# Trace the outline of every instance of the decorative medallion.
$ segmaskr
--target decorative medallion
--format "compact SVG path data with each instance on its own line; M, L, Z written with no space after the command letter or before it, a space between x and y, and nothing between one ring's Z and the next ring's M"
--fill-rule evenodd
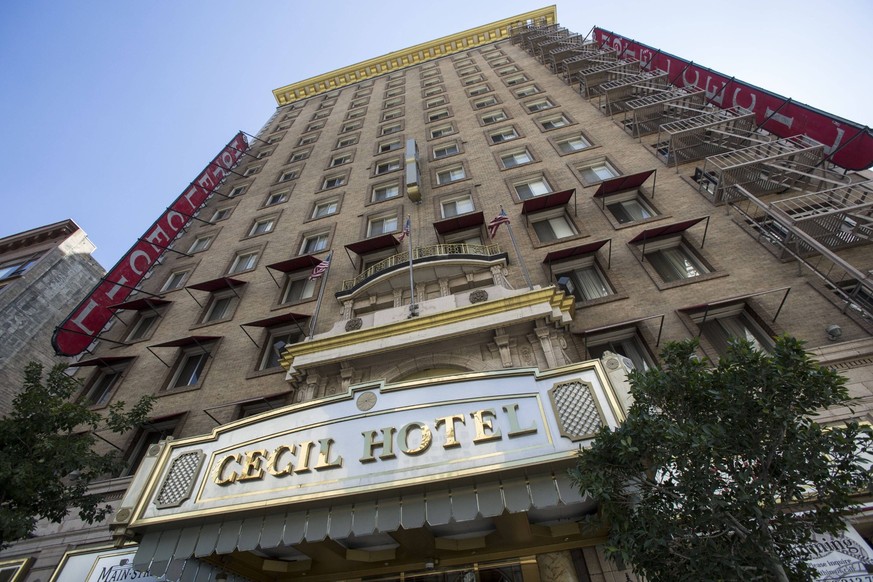
M345 325L345 331L352 331L361 329L362 325L362 318L352 318L347 321Z
M488 301L488 295L487 291L479 289L470 293L469 298L470 303L473 304Z
M362 411L367 411L371 409L376 405L377 399L376 394L370 391L368 391L359 395L356 402L358 409Z

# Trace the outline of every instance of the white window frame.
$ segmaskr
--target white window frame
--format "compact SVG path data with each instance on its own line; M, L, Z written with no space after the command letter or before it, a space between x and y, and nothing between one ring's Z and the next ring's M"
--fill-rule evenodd
M321 232L312 233L304 236L301 241L299 255L309 255L317 253L328 248L330 237L330 231L319 231Z
M260 250L255 250L238 253L234 258L228 271L229 275L250 271L256 268L259 258Z
M455 127L451 124L444 124L429 129L429 135L431 139L436 139L451 135L455 133Z
M442 218L445 219L470 213L475 211L475 206L471 194L464 194L462 195L447 198L440 201L440 210ZM447 208L452 209L447 213Z
M436 171L436 179L437 185L444 185L460 181L467 178L466 171L463 165L458 165Z
M203 324L214 323L231 319L235 310L239 297L231 290L216 292L211 295L209 301L204 309L201 317L199 323Z
M480 116L480 122L484 125L489 125L502 122L508 120L509 118L505 111L502 109L498 110L487 113Z
M271 233L275 228L277 218L276 215L255 220L250 229L248 235L248 237Z
M460 146L455 142L446 144L442 144L433 147L433 159L443 159L460 153Z
M188 254L193 254L205 251L210 247L211 243L215 236L210 234L211 235L206 235L198 236L191 244L188 250Z
M663 283L673 283L694 280L712 271L681 235L677 235L659 240L647 242L645 250L644 261L648 263Z
M571 154L591 148L592 146L591 142L582 133L571 137L563 138L559 140L555 141L558 150L562 155ZM582 147L573 147L575 142L582 144Z
M280 304L283 305L295 304L307 301L314 298L317 284L317 280L309 277L310 273L309 270L288 275L282 289ZM300 291L295 296L291 296L292 291Z
M332 199L315 202L313 208L310 218L313 219L323 218L337 213L339 208L339 199L335 198ZM323 208L327 210L324 213L319 211Z
M597 161L576 166L576 170L585 185L590 185L598 183L620 176L622 174L606 159L602 159Z
M281 191L279 192L275 192L268 194L267 198L265 201L264 206L267 207L272 206L283 203L288 201L290 197L289 191Z
M140 312L125 337L125 342L135 342L144 340L151 336L161 316L157 311L148 310Z
M402 169L402 163L400 159L391 159L376 164L374 171L374 175L380 175L388 173Z
M257 370L262 371L281 369L279 361L286 346L300 341L302 335L299 329L293 326L286 326L278 329L268 330L267 337L259 359ZM282 342L281 349L276 345Z
M569 126L572 122L563 113L558 115L548 117L538 120L538 124L543 131L549 131Z
M195 347L191 346L183 349L178 358L172 375L164 390L170 390L185 389L199 386L202 382L204 375L208 368L209 360L211 356L207 348ZM196 367L187 371L188 363L196 358L197 360Z
M182 288L191 271L190 269L185 269L183 270L174 271L170 273L161 289L161 292L166 292Z
M524 148L500 154L500 164L505 169L509 169L532 163L536 160L527 148Z
M371 238L399 231L400 220L397 212L381 214L368 218L367 225L367 238Z
M324 178L321 189L324 190L340 187L346 184L346 175L339 175L337 176L329 176Z
M546 195L554 191L545 176L540 176L530 179L513 183L513 188L520 200L526 200Z
M371 191L371 202L380 202L400 197L401 193L399 184L395 182L393 183L375 185Z
M489 141L493 144L503 143L517 139L520 137L519 133L514 127L510 126L491 133L489 135ZM512 136L506 136L511 132ZM500 136L500 139L495 139Z
M562 207L549 211L539 212L529 217L531 228L534 232L537 239L540 243L548 243L555 242L578 235L579 233L574 223L567 214L565 209ZM542 228L538 228L537 225L547 223L550 236L543 236Z

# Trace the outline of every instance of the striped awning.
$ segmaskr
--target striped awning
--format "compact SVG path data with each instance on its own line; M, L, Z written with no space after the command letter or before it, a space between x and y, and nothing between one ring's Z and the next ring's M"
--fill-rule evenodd
M182 528L145 532L134 560L134 569L157 575L167 570L171 564L192 558L268 549L305 542L318 542L328 538L337 539L418 528L425 525L436 526L499 516L506 510L514 514L531 510L583 504L584 500L563 469L526 477L513 477L484 483L450 486L438 491L419 492L357 502L344 498L337 504L290 511L278 511L192 525Z

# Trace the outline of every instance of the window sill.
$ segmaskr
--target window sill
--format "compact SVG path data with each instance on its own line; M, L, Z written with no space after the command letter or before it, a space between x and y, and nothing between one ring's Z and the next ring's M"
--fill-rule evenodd
M690 278L671 282L665 282L660 280L656 275L652 277L653 281L660 290L666 290L716 279L728 276L728 273L716 271Z

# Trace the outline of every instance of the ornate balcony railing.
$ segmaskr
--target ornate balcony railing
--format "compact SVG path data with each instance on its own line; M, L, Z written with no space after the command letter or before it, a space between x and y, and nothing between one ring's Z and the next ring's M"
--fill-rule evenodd
M502 253L498 244L487 244L447 243L413 248L413 264L421 259L445 257L469 256L488 257ZM388 257L371 266L352 279L344 280L340 292L348 291L354 288L369 278L400 265L408 265L409 261L408 250Z

